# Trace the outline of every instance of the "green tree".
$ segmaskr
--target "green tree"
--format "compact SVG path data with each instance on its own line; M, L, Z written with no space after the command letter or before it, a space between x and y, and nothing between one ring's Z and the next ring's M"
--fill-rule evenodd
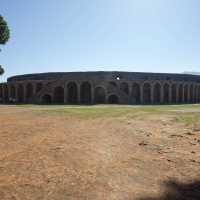
M1 76L4 72L4 70L1 66L0 64L0 74Z
M0 14L0 45L5 45L8 40L9 40L10 36L10 31L7 25L7 23ZM1 76L4 72L4 70L1 66L0 64L0 74Z
M10 36L10 31L7 25L7 23L0 14L0 43L1 45L5 45L8 40L9 40Z

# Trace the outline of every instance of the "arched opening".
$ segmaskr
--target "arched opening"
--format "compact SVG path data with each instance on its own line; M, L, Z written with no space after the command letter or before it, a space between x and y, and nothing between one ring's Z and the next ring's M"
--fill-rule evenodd
M81 103L91 103L91 84L88 82L86 81L82 83L80 89L80 97Z
M125 93L129 94L129 87L127 83L126 82L122 82L124 83L121 83L120 88L120 90L124 91Z
M177 84L175 83L173 83L171 89L171 94L172 102L176 102L176 98L177 88Z
M3 89L1 85L0 86L0 98L3 99Z
M184 88L184 102L188 102L188 90L189 88L187 83Z
M27 102L29 97L30 98L33 94L33 85L31 83L27 83L26 88L26 98Z
M77 84L74 82L69 82L67 85L67 102L70 103L77 103Z
M99 86L95 88L94 93L94 103L105 103L105 89L103 87Z
M50 95L49 94L45 94L42 96L41 103L46 103L44 104L48 103L52 103L52 99Z
M151 103L151 84L147 82L143 85L143 103Z
M191 85L190 86L190 97L189 101L192 102L193 102L193 100L194 88L193 84Z
M18 84L18 101L19 103L23 103L24 101L24 89L22 84L20 84L22 83Z
M160 103L161 101L161 87L160 83L155 83L154 86L154 103Z
M163 102L168 103L169 101L169 84L167 83L165 83L163 89Z
M64 103L64 88L61 86L56 86L54 89L54 103Z
M111 104L115 104L119 103L119 97L117 95L113 94L109 96L108 99L108 103Z
M183 84L179 84L178 91L178 102L183 102L182 96L183 98Z
M124 78L120 75L119 75L118 76L117 75L115 79L117 80L120 80Z
M16 98L15 88L14 84L11 84L10 87L10 97L12 98Z
M116 82L112 81L109 82L109 83L114 86L117 87L117 86Z
M37 83L36 86L36 92L38 92L43 89L43 84L41 83Z
M134 100L134 103L140 103L140 84L136 82L132 84L132 96Z
M4 102L8 103L7 102L9 101L8 92L8 87L5 83L4 88L4 99L5 97Z

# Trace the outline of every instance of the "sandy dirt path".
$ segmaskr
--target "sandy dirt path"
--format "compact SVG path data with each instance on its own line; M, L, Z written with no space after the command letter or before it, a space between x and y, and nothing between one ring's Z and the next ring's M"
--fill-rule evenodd
M11 199L30 200L28 199L47 200L53 199L62 200L112 200L116 199L120 200L169 199L200 199L200 130L196 129L191 125L173 122L175 114L156 114L148 115L144 113L140 113L134 118L127 114L116 118L106 117L94 119L84 119L77 117L45 112L43 107L32 109L32 108L4 105L0 105L0 122L1 126L0 133L0 199Z

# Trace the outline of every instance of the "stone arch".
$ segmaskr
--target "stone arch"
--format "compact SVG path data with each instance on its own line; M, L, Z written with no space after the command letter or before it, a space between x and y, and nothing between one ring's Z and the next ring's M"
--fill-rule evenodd
M168 103L169 101L169 83L164 83L163 90L163 102Z
M124 78L122 77L124 76L118 75L114 78L117 80L120 80Z
M8 102L9 102L8 89L8 85L6 83L4 86L4 100L3 101L7 103Z
M20 103L24 103L24 88L22 84L20 82L18 85L18 102Z
M40 82L36 84L36 93L43 89L43 84Z
M174 102L175 104L176 100L177 88L177 83L173 83L171 87L171 98L172 102Z
M183 85L181 82L178 87L178 102L183 102L183 97L182 99L183 95Z
M15 86L16 85L12 84L10 86L10 97L12 98L16 98L16 91Z
M81 83L80 88L80 102L83 103L91 103L91 83L87 81L85 81Z
M116 82L112 81L109 82L109 83L114 86L117 87L117 86Z
M151 84L149 82L145 82L143 85L143 103L151 103Z
M27 83L26 86L26 98L27 102L28 100L33 94L33 85L31 83Z
M53 90L54 92L53 91L54 95L54 103L64 103L64 90L63 86L59 85L58 85L56 86L55 86Z
M138 82L134 82L132 85L132 96L134 100L134 103L140 103L140 84Z
M161 84L158 82L157 81L154 85L154 103L160 103L161 101Z
M3 88L0 84L0 98L4 99L3 98Z
M124 91L125 93L129 94L129 86L127 82L122 82L120 86L120 90Z
M191 84L190 87L190 92L189 101L192 102L193 102L194 88L193 84Z
M73 81L71 81L67 83L67 102L70 103L77 103L78 101L77 102L78 97L77 92L78 90L77 83Z
M94 93L94 103L105 103L105 88L101 86L97 86L96 88L95 86Z
M189 89L188 84L185 84L184 89L184 102L188 102L188 93L189 95L188 90Z
M46 93L44 94L43 94L41 99L41 103L47 104L48 103L52 103L52 98L50 94Z
M108 98L108 103L111 104L118 104L119 102L119 96L115 94L111 94Z

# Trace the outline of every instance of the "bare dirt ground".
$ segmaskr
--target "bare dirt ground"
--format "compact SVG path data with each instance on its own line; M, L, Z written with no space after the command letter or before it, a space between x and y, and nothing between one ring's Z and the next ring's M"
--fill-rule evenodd
M54 112L45 112L45 107L27 107L11 105L0 105L0 199L41 200L49 200L53 199L60 200L132 200L188 199L195 200L200 199L200 129L193 126L195 125L176 121L176 112L161 114L150 114L143 112L137 112L134 116L129 113L116 117L105 116L94 118L82 118L77 115L67 115Z

